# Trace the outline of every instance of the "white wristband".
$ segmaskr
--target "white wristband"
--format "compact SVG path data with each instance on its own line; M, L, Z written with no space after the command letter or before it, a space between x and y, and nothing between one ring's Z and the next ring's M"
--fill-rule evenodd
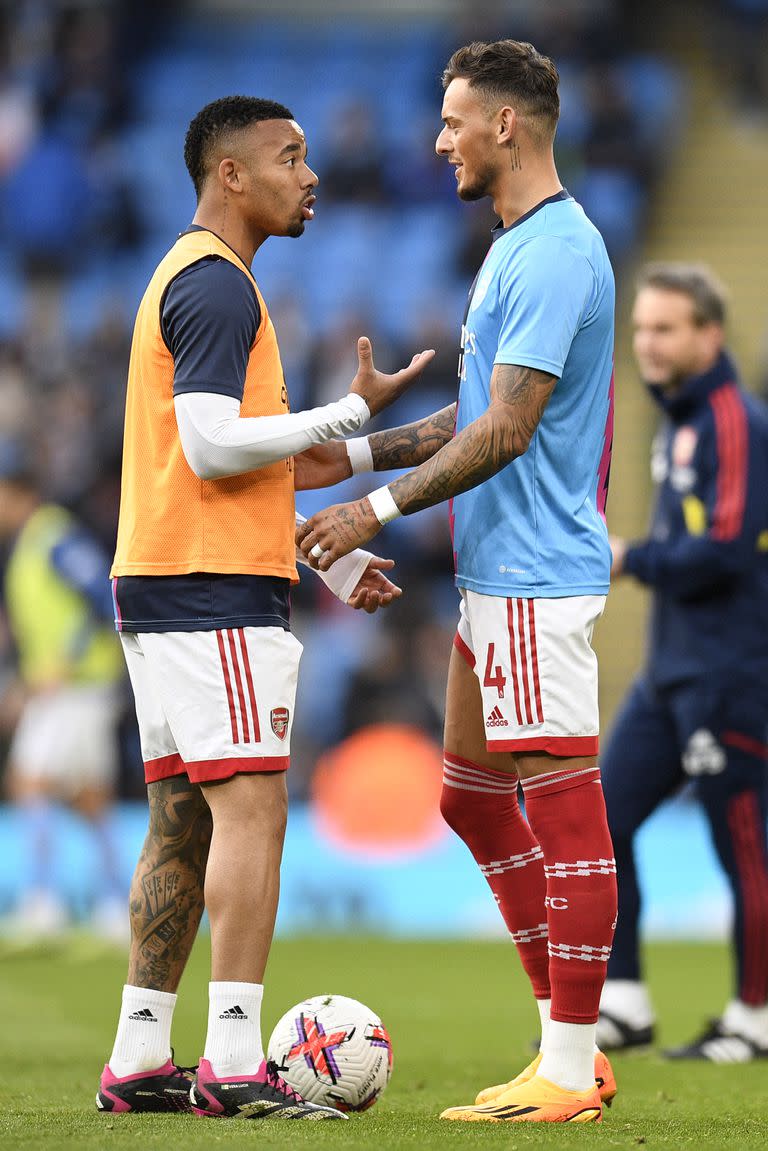
M374 464L368 436L350 439L345 441L353 475L374 470Z
M396 503L388 486L384 486L369 493L367 497L371 505L373 511L381 525L385 525L398 517L402 514Z

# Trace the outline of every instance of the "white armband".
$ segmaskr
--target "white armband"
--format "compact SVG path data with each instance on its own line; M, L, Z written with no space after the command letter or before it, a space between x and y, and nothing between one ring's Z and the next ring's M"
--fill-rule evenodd
M368 494L367 498L379 522L383 526L397 518L402 514L394 499L388 486L384 486Z
M374 470L374 463L368 435L364 437L354 438L345 441L347 451L353 475Z

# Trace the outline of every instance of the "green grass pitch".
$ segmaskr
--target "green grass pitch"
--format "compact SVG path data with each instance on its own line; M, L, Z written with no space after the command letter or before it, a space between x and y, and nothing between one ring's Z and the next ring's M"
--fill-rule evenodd
M666 1063L652 1053L615 1059L620 1094L601 1126L483 1125L449 1124L436 1119L442 1107L471 1101L477 1089L516 1073L528 1060L528 1042L536 1030L536 1013L512 946L501 942L399 942L386 939L309 938L277 941L270 962L264 1013L265 1035L289 1005L311 994L338 992L362 999L382 1015L393 1037L395 1064L391 1086L373 1109L342 1124L255 1123L196 1119L190 1116L102 1116L93 1107L98 1075L111 1047L125 965L124 957L83 938L37 951L0 950L0 1148L171 1149L318 1147L389 1149L562 1147L740 1149L768 1147L768 1062L728 1067ZM662 1021L662 1043L687 1039L728 997L729 965L725 948L715 945L668 944L649 949L649 977ZM193 1063L202 1050L205 1029L208 944L202 938L181 986L173 1035L179 1062Z

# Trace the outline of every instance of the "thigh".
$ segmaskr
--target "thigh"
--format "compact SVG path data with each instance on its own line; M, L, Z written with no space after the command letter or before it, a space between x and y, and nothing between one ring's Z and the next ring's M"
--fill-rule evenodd
M602 784L612 831L630 833L639 826L658 805L679 787L684 778L681 765L681 751L673 714L665 697L654 690L647 680L641 678L634 683L620 709L600 758Z
M276 627L250 627L206 632L141 634L137 637L148 664L149 673L186 772L193 782L203 783L228 778L238 773L285 770L288 766L301 645L289 631Z
M449 663L445 716L444 747L447 757L451 755L489 769L515 773L515 757L510 753L489 751L487 746L483 707L479 684L471 664L471 652L469 648L454 644Z

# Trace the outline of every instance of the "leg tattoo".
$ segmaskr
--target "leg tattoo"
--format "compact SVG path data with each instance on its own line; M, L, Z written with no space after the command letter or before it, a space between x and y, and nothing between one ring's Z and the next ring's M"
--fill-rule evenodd
M148 832L133 878L130 895L131 944L128 977L129 984L171 992L176 991L195 938L204 906L204 879L212 831L211 814L200 789L182 775L148 785L150 815Z

